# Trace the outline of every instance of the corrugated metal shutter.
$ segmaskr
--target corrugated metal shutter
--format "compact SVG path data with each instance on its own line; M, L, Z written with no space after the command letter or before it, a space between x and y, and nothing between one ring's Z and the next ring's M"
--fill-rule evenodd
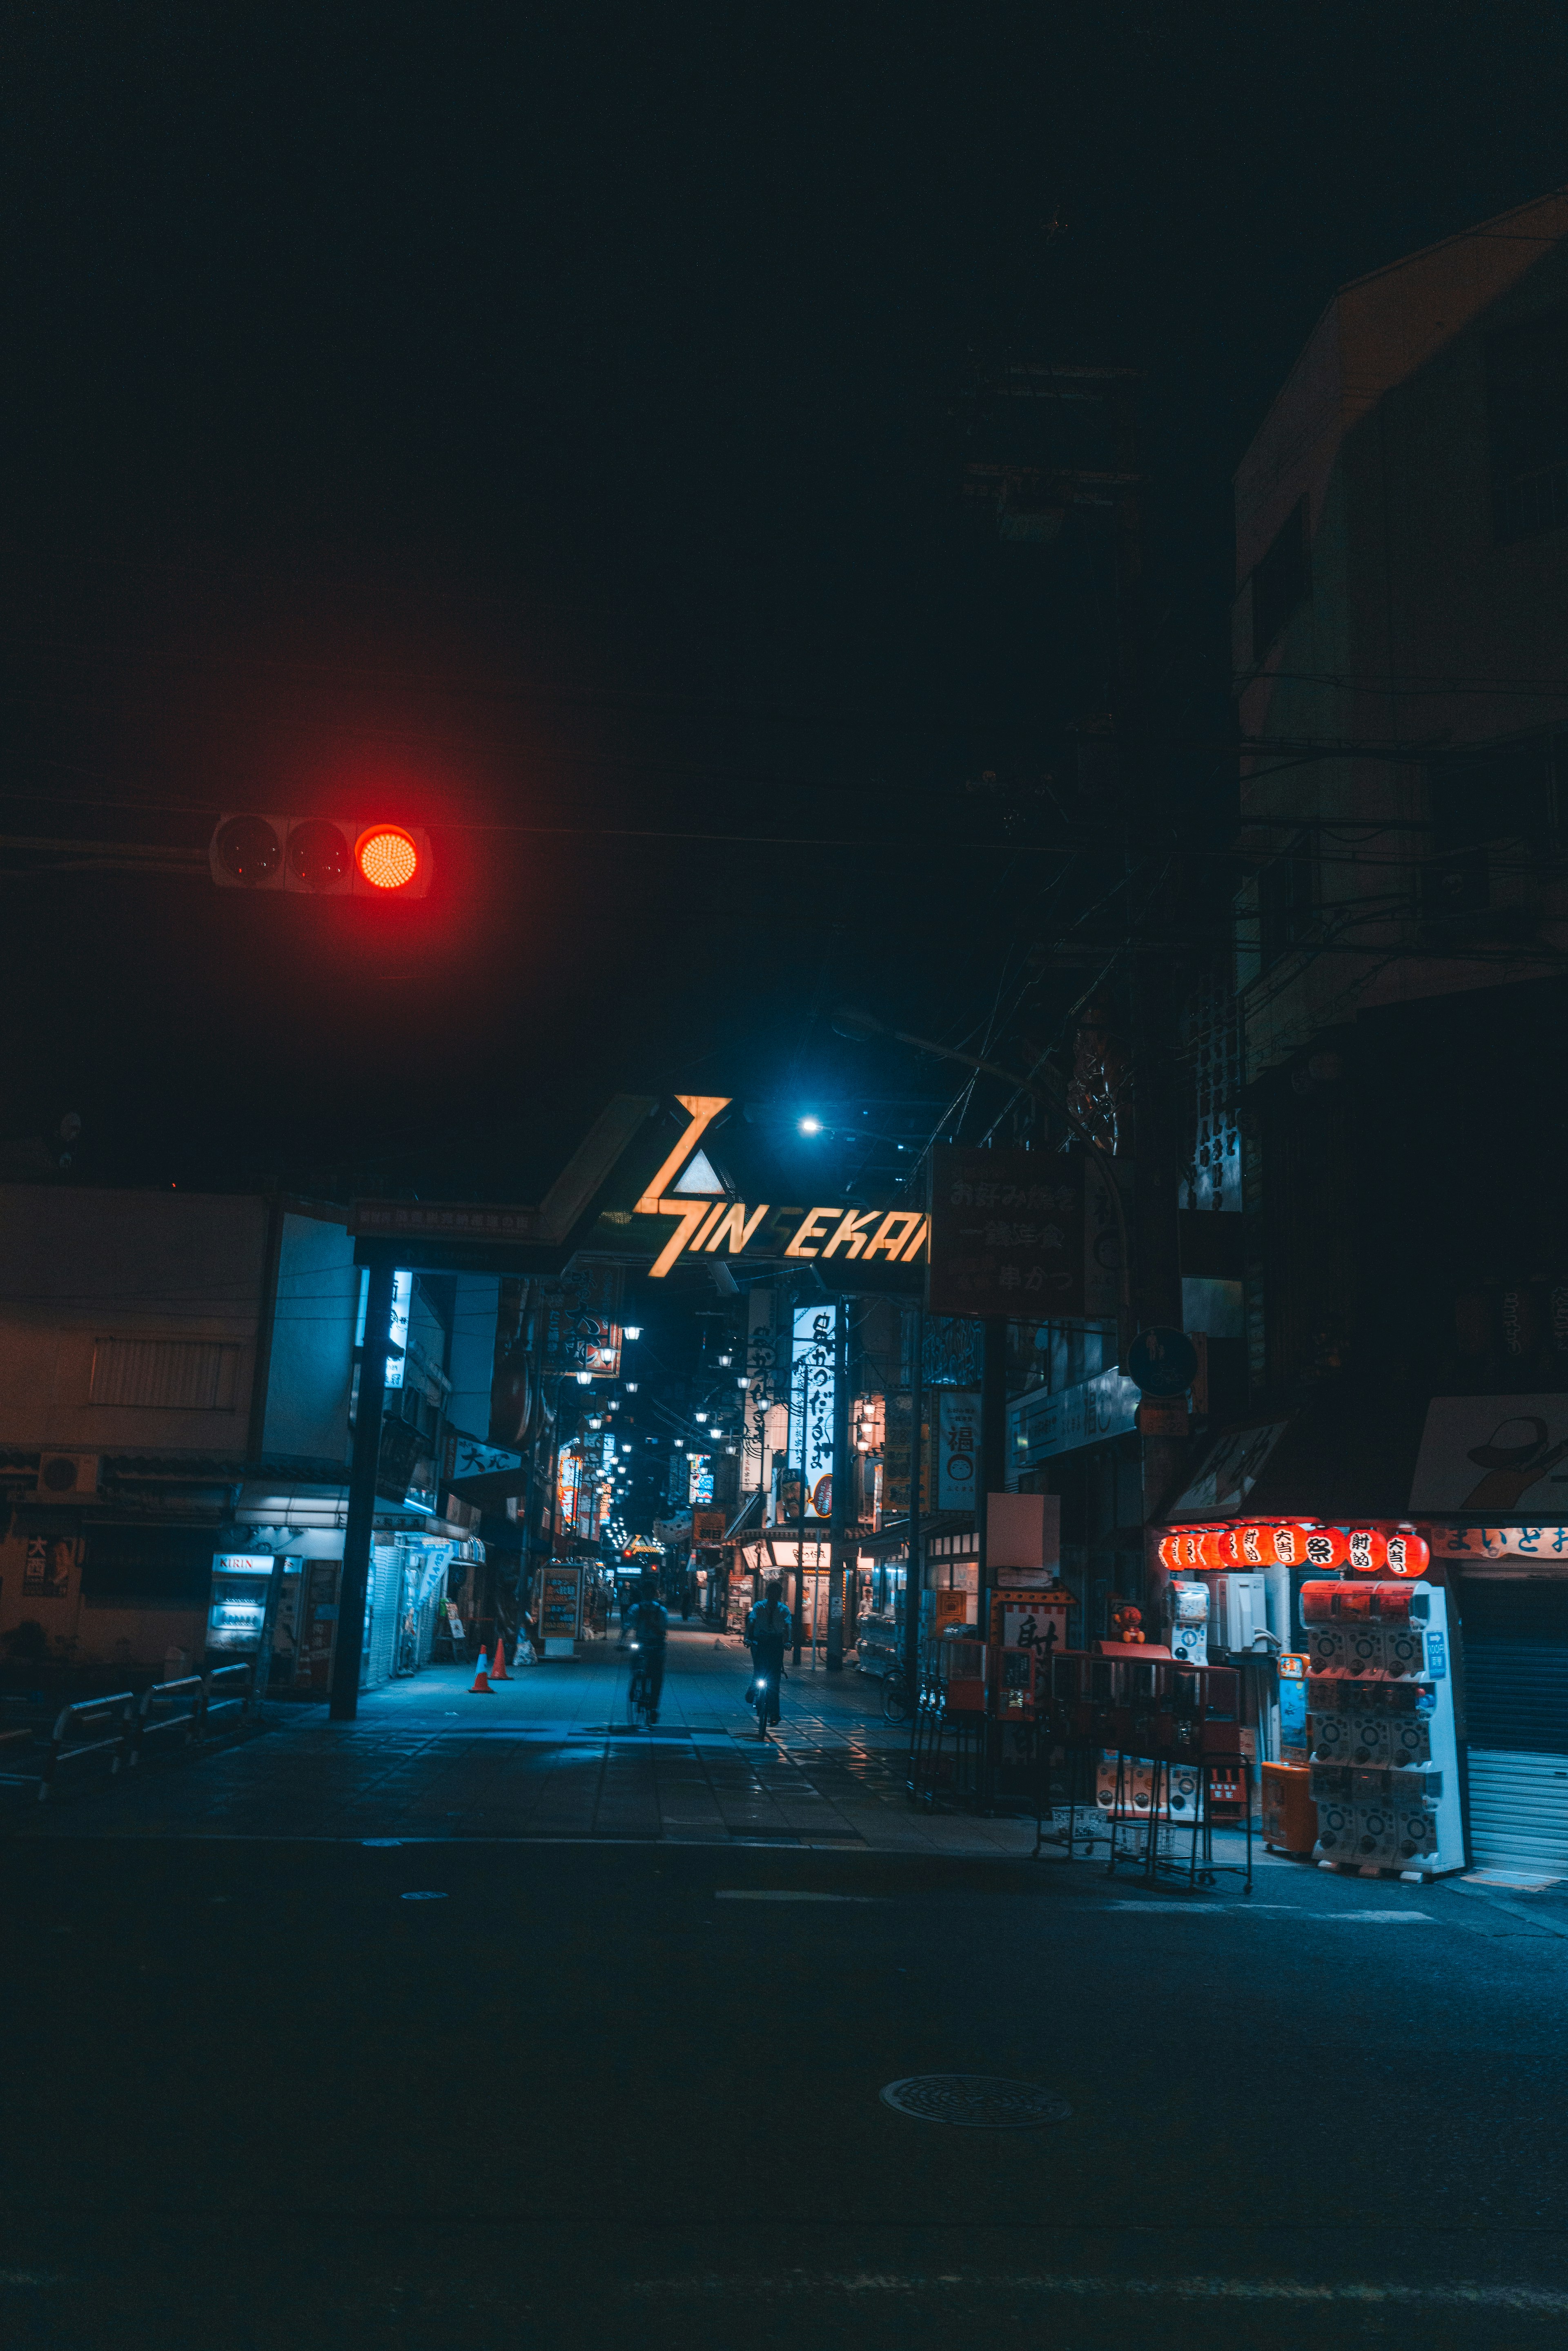
M402 1555L397 1545L373 1548L370 1585L372 1596L371 1622L366 1647L366 1667L361 1687L369 1688L386 1683L392 1674L402 1580Z
M1469 1579L1466 1582L1462 1604L1468 1718L1471 1851L1475 1863L1568 1876L1568 1579L1521 1581Z
M1469 1757L1471 1855L1477 1864L1539 1870L1542 1874L1568 1876L1568 1756L1471 1748Z
M89 1400L96 1405L180 1411L233 1411L240 1349L236 1343L204 1340L173 1340L98 1337L95 1342Z

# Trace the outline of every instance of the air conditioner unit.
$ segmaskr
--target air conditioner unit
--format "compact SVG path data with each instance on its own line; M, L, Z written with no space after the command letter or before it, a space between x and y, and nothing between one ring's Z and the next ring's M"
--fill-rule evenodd
M99 1458L96 1454L52 1452L42 1452L40 1458L37 1477L37 1493L40 1499L67 1500L97 1494Z

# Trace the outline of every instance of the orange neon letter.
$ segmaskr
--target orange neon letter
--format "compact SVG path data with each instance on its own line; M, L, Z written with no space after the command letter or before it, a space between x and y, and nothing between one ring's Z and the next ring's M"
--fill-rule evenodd
M695 1239L699 1230L726 1204L699 1199L689 1203L674 1197L654 1201L653 1212L679 1217L682 1220L676 1231L667 1241L649 1269L651 1278L664 1278L688 1242Z
M887 1214L863 1250L866 1262L880 1251L885 1252L891 1262L895 1262L912 1233L924 1220L918 1211L894 1211Z
M731 1098L676 1095L675 1100L689 1113L689 1124L634 1207L637 1214L676 1213L661 1199L665 1187L691 1155L705 1130L727 1105Z
M663 1278L713 1210L715 1204L699 1198L694 1202L663 1196L664 1187L690 1155L705 1130L727 1105L731 1098L676 1095L676 1100L688 1114L689 1124L634 1206L637 1214L677 1216L682 1220L676 1231L664 1245L650 1267L650 1277Z
M810 1209L784 1251L785 1257L813 1259L818 1255L817 1249L804 1244L823 1239L828 1228L828 1222L840 1214L836 1205L825 1207L815 1207Z
M821 1252L823 1259L831 1258L844 1243L848 1243L848 1255L852 1259L859 1256L868 1238L867 1228L881 1212L873 1209L864 1212L848 1211Z
M737 1255L743 1251L768 1211L768 1204L764 1204L747 1220L745 1204L730 1205L727 1213L715 1225L699 1245L708 1254L716 1251L727 1237L730 1254Z

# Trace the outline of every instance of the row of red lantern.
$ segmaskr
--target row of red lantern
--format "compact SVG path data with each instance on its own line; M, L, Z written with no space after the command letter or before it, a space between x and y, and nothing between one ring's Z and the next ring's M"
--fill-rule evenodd
M1322 1573L1347 1567L1352 1573L1419 1577L1431 1559L1428 1543L1409 1526L1343 1528L1307 1521L1244 1520L1221 1526L1194 1526L1170 1530L1158 1541L1158 1558L1171 1573L1235 1570L1244 1572L1274 1566L1299 1567Z

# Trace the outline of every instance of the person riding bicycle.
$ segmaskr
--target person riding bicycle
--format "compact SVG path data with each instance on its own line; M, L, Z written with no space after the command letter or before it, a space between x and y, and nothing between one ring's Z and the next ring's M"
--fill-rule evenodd
M779 1697L785 1651L792 1640L792 1617L782 1599L782 1587L779 1579L768 1582L763 1601L753 1607L747 1620L746 1637L753 1659L753 1685L765 1684L767 1695L758 1698L758 1738L766 1738L768 1724L777 1725L780 1719Z
M647 1581L627 1620L632 1640L638 1651L638 1667L647 1683L650 1724L657 1721L665 1666L668 1623L668 1614L659 1601L652 1580Z

